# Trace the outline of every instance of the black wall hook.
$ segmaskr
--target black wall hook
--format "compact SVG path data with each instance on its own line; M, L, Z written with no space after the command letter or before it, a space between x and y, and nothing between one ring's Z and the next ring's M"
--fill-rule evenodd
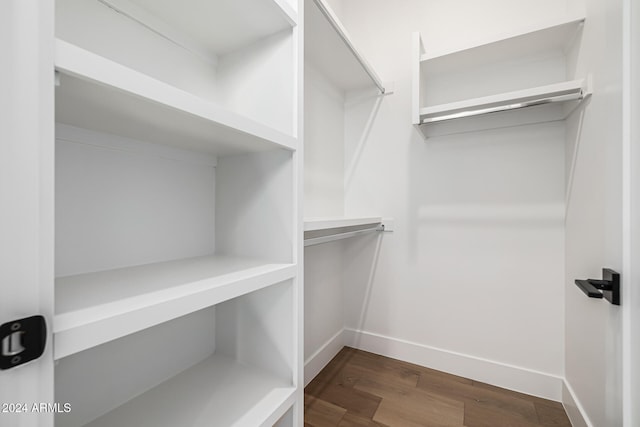
M604 298L614 305L620 305L620 274L610 269L603 268L602 273L602 279L576 279L575 283L585 294L591 298Z

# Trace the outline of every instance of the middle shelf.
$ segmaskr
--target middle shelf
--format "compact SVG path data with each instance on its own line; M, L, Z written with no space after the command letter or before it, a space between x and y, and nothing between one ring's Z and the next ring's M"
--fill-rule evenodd
M54 358L58 359L83 350L143 329L291 278L295 276L296 266L291 264L276 264L238 257L220 256L207 256L71 276L56 279L56 313L54 319L54 333L56 341Z
M204 153L147 143L57 123L55 147L55 271L54 358L59 359L149 327L295 277L293 206L294 201L292 152L284 149L219 157Z

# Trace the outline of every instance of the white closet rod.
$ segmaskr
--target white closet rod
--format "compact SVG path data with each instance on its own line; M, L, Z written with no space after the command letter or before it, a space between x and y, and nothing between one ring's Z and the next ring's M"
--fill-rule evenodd
M553 103L581 100L585 98L586 94L583 89L579 88L569 93L549 96L544 96L537 98L501 105L481 108L473 108L468 110L432 117L422 119L421 124L427 124L481 115L493 113L510 111L535 106Z
M380 224L375 226L375 227L353 231L335 234L313 238L307 239L304 240L304 246L310 246L329 242L339 240L356 236L373 232L384 231L384 225Z
M385 93L385 89L376 73L371 68L365 59L360 54L350 40L346 33L346 31L337 19L333 13L322 0L314 0L314 2L318 8L337 33L348 48L383 95Z

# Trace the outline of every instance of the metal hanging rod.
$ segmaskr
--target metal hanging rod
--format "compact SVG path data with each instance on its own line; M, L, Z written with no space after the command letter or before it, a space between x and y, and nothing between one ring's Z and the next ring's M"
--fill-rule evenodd
M365 59L360 54L350 40L344 28L333 13L328 7L323 0L313 0L318 8L348 48L382 94L385 94L385 89L379 78Z
M352 237L373 232L377 232L384 231L384 224L379 224L374 227L348 232L333 234L307 239L304 240L304 247L320 244L343 239Z
M506 104L484 107L481 105L476 108L472 108L467 110L457 112L433 117L428 117L421 120L420 124L428 124L488 114L516 110L534 106L571 101L576 101L583 100L588 94L582 87L577 89L563 93L552 95L543 95L538 98L534 98Z

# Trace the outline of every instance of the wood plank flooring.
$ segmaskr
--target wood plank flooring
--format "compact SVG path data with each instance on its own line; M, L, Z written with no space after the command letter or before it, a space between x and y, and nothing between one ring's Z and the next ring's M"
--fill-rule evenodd
M345 347L305 389L305 427L426 427L449 426L486 427L572 427L561 404L551 401L519 393L366 352Z

